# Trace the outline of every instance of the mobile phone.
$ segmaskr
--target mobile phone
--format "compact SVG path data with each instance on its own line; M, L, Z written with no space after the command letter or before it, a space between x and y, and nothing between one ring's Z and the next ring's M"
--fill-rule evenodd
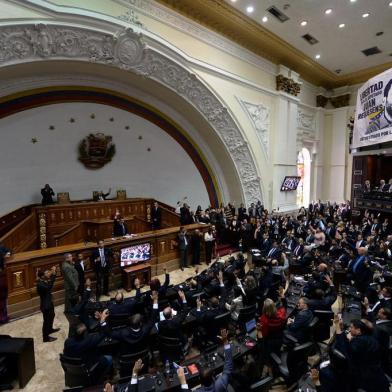
M180 368L180 367L177 363L173 361L173 366L175 370L176 368L176 370Z

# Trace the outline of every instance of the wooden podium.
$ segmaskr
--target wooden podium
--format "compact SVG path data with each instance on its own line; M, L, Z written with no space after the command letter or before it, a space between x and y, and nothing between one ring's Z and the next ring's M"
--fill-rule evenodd
M148 262L136 265L127 267L122 270L123 282L123 286L126 291L131 291L134 287L134 281L137 277L139 280L141 285L149 283L151 278L151 266Z

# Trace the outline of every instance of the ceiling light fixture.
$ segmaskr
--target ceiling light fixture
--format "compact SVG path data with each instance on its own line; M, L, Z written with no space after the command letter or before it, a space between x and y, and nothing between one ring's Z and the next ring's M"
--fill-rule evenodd
M329 15L330 14L332 13L332 9L330 8L325 10L325 14Z
M390 1L389 4L390 7L392 7L392 1Z
M308 22L305 20L301 22L300 25L302 26L306 26Z
M262 19L262 22L266 23L268 21L268 17L266 16L265 15Z
M231 0L232 2L236 2L238 0Z
M364 18L367 18L370 14L369 13L365 13L361 16Z
M356 2L356 0L350 0L351 4L352 3Z
M321 55L320 54L316 54L315 57L316 59L320 59L321 57Z
M246 10L248 13L252 13L254 11L254 7L252 6L248 6L246 9Z
M344 28L345 26L344 22L343 24L342 22L341 25L340 23L338 27L340 28Z

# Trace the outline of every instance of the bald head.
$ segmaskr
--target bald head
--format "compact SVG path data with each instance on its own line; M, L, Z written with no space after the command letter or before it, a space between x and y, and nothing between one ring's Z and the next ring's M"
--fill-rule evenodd
M363 247L359 247L361 248L358 248L358 254L361 256L363 256L367 254L367 248Z
M328 266L324 263L320 263L318 267L319 272L327 272Z

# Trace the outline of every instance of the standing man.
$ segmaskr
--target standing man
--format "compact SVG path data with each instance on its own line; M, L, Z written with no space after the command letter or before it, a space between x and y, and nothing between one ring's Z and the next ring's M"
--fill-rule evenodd
M158 202L155 201L154 204L152 211L151 210L152 228L153 230L157 230L161 228L162 211L163 210L159 207Z
M77 258L77 260L74 266L78 274L79 283L78 290L77 290L80 296L84 296L83 295L85 288L85 279L86 261L85 261L82 253L78 253Z
M53 197L55 194L53 190L49 185L50 184L45 184L45 187L41 189L42 201L42 205L45 205L54 204Z
M43 342L52 342L58 339L50 336L48 336L52 333L58 332L61 329L57 328L53 328L53 322L55 315L53 302L52 297L52 290L53 286L56 276L56 266L53 266L50 270L40 271L38 272L37 291L40 297L40 309L43 315L43 325L42 330L43 338Z
M188 248L188 240L186 234L186 230L183 225L180 227L180 231L178 234L178 246L180 253L180 267L183 272L185 267L186 268L187 268Z
M66 315L71 313L72 308L78 301L78 294L79 282L78 273L74 266L74 262L72 254L69 253L65 254L65 259L62 265L62 269L64 281L65 297L65 301L64 312Z
M102 293L107 296L109 296L109 276L111 267L110 262L111 250L104 247L104 241L99 239L98 244L98 248L93 251L92 257L94 261L96 276L97 285L96 290L96 295L98 301Z
M120 220L114 220L113 229L113 237L123 237L129 234L127 225L125 223L123 218L118 219Z

